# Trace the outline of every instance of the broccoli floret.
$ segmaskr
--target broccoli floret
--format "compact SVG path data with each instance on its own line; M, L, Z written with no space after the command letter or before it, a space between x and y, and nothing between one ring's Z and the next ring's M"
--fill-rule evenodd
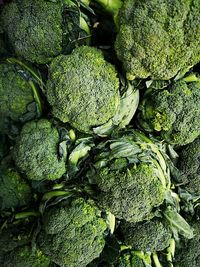
M15 0L4 6L1 16L4 30L7 35L10 45L15 53L15 54L35 63L44 64L50 62L52 58L64 52L68 52L79 43L82 43L78 40L86 40L86 38L89 34L89 27L83 16L80 13L78 1L56 1L34 0Z
M94 259L98 257L102 250L105 244L104 235L107 227L105 222L101 217L101 211L96 207L92 201L86 201L80 197L76 199L72 199L70 203L61 203L61 205L53 207L45 212L42 230L37 241L38 245L44 254L48 256L52 261L61 266L76 267L84 267Z
M157 219L153 219L153 220L135 224L124 221L123 222L121 226L121 230L124 237L124 243L129 246L129 245L135 250L147 252L152 252L161 251L168 247L169 245L172 234L168 226L164 225L162 222Z
M119 103L119 80L117 77L117 73L114 67L105 61L101 51L90 47L84 46L74 50L71 55L66 56L62 55L55 59L50 66L49 73L49 78L47 84L47 98L53 109L53 115L64 122L69 122L77 129L84 132L89 132L92 127L98 126L106 122L116 114Z
M119 259L117 264L112 267L145 267L144 263L142 259L136 255L134 251L131 251L127 252L121 255Z
M141 133L130 129L130 132L121 132L121 136L115 137L111 140L103 144L100 144L98 150L94 152L96 154L94 166L92 165L91 170L88 171L87 175L90 184L97 186L97 192L100 192L94 196L100 205L120 219L124 219L128 221L135 222L146 220L152 218L154 215L153 209L158 206L164 201L167 190L168 178L166 171L165 161L160 153L159 148Z
M97 126L101 126L105 124L107 128L117 125L122 128L130 122L138 104L138 91L135 92L133 86L127 86L125 89L125 93L120 94L120 85L116 70L110 63L106 62L101 51L95 48L83 46L73 50L72 54L65 56L66 55L61 55L54 59L49 68L49 78L47 82L47 97L48 101L52 107L52 114L63 122L69 122L72 126L85 133L90 133L94 127L99 130Z
M184 188L190 193L200 193L200 138L198 138L190 144L181 148L177 164L178 169L181 171L181 178L184 185Z
M119 21L119 32L116 40L115 47L118 58L122 61L128 79L134 79L134 77L145 78L150 77L153 79L158 79L167 80L173 77L182 69L197 64L200 60L200 0L145 0L125 0L118 17Z
M200 221L193 222L193 225L192 225L195 231L195 235L193 239L189 240L184 240L184 241L181 245L176 251L175 257L174 264L175 267L199 267L200 265Z
M2 267L15 267L13 266L22 267L50 267L50 261L40 250L35 248L33 249L31 248L32 236L34 221L27 221L21 220L23 221L15 221L15 223L4 226L0 231L0 263Z
M42 119L38 121L32 121L25 124L22 129L16 145L15 145L13 153L13 157L17 166L22 173L26 174L27 178L31 180L52 180L59 179L66 171L65 161L66 155L60 156L59 153L59 143L60 139L58 130L46 119Z
M31 76L29 72L25 70L18 65L10 63L4 63L0 65L0 128L1 132L5 131L9 131L9 120L16 122L22 122L30 120L34 118L38 118L41 114L42 110L42 106L40 98L39 93L36 86L32 80L31 81Z
M16 208L27 205L29 204L32 198L31 188L30 187L27 183L20 175L16 170L12 169L7 169L5 170L0 170L0 204L1 202L0 209L2 210L12 208Z
M163 139L169 143L179 145L184 145L189 143L199 136L200 132L200 85L199 81L189 82L187 81L187 77L183 78L170 84L167 88L148 91L141 104L139 108L140 111L138 116L140 125L142 126L144 130L151 132L159 133Z
M29 246L24 246L22 247L16 248L16 249L9 253L4 257L4 261L2 267L46 267L50 267L51 265L51 263L48 257L45 256L40 250L32 251L31 247Z

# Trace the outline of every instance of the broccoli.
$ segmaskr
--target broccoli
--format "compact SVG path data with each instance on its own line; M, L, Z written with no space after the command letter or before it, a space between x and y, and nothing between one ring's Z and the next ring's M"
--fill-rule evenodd
M51 265L51 263L48 257L45 256L40 250L32 251L31 247L29 246L25 246L17 248L16 249L9 253L4 257L4 261L2 265L0 266L5 267L50 267Z
M181 70L190 66L197 64L200 60L200 0L145 0L125 0L123 5L119 12L118 18L119 22L119 31L116 39L115 48L119 60L122 61L128 79L134 79L134 77L145 78L150 77L153 79L167 80L173 77Z
M193 221L193 225L192 225L195 231L195 235L193 239L189 240L185 240L181 243L180 247L176 251L174 263L174 267L199 267L200 265L200 246L199 248L200 242L200 221Z
M91 168L86 175L89 183L95 187L97 192L94 197L103 208L109 211L117 217L117 218L132 222L137 222L150 219L154 216L154 209L163 203L165 196L168 191L170 184L167 167L160 148L140 132L131 129L126 131L122 131L115 136L110 140L104 143L100 143L94 152L95 156L93 166L91 163Z
M10 122L24 122L36 118L40 117L42 110L42 103L40 95L36 84L33 80L33 78L30 73L18 64L8 62L0 64L0 132L10 132Z
M185 146L181 148L179 152L179 156L177 164L177 168L181 171L181 177L183 184L184 189L186 189L189 193L193 194L194 193L200 193L200 138L195 139L192 143Z
M28 122L24 125L19 136L13 152L13 157L16 164L20 171L26 175L27 179L34 180L52 180L59 179L66 172L66 168L65 163L66 155L59 155L59 145L60 139L58 130L51 124L51 122L45 119L40 119L42 120Z
M38 249L31 247L32 238L32 234L31 234L34 223L33 221L27 222L23 221L15 221L14 225L9 225L1 229L0 242L0 263L2 267L41 267L50 267L50 260Z
M141 127L146 131L150 132L159 133L161 138L171 144L176 145L185 145L191 142L200 135L200 85L199 78L194 74L190 74L188 77L182 78L169 84L167 88L159 89L153 89L153 83L144 96L139 108L138 120Z
M119 267L145 267L143 260L133 251L129 251L125 253L120 256L118 261L117 265L114 266Z
M152 252L161 251L168 247L172 236L172 233L169 227L157 219L153 219L153 220L146 221L141 223L138 223L134 224L129 222L123 221L121 225L121 230L124 237L124 243L129 246L129 245L135 250L137 250L147 252Z
M95 206L93 202L89 200L87 201L82 198L74 198L52 207L44 213L42 229L37 240L38 245L42 252L49 257L52 261L61 266L76 267L84 267L99 255L103 249L105 244L104 236L107 228L106 222L102 219L100 210Z
M44 64L49 62L56 56L64 52L69 52L80 43L84 43L90 33L89 27L85 19L85 17L80 11L79 5L81 4L81 1L75 1L71 0L67 1L35 0L15 0L4 6L1 14L3 27L8 39L10 45L16 55L22 57L31 62L40 64Z
M1 210L13 208L16 208L27 205L29 204L32 198L32 194L30 186L27 183L20 175L16 170L12 169L1 169L0 172L0 204L1 202L0 208Z
M120 85L116 70L111 64L106 62L101 51L95 48L83 46L73 50L72 54L68 55L61 55L54 59L49 68L49 78L47 82L47 99L52 107L52 114L63 122L68 122L74 127L80 131L87 133L91 132L93 127L97 127L97 134L101 130L96 126L108 125L108 128L114 124L123 127L130 122L138 104L138 91L135 92L134 88L129 85L121 97L120 94Z

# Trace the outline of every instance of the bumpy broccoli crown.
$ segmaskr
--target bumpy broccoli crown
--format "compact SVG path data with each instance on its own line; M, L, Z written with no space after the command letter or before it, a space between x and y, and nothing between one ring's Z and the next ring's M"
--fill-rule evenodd
M104 209L109 211L118 218L133 222L136 222L149 219L154 216L152 210L163 202L165 197L167 180L168 180L165 168L166 168L164 161L156 145L152 144L149 139L145 137L138 132L130 131L130 135L126 137L126 133L120 138L113 139L101 147L95 159L94 169L90 170L87 175L90 183L97 185L100 192L96 197L99 203ZM138 140L137 135L139 135Z
M48 120L42 119L38 121L33 121L26 123L23 127L16 145L14 149L13 157L18 168L26 175L28 179L33 180L52 180L59 179L66 172L65 161L65 157L60 157L58 149L60 140L58 131Z
M119 267L143 267L145 266L142 260L142 259L139 258L134 252L135 251L130 251L126 253L125 253L122 255L120 257L116 266Z
M70 13L70 1L56 1L34 0L15 0L3 7L2 18L3 26L11 46L13 49L16 55L21 56L27 60L35 63L44 64L50 62L52 58L60 54L68 45L73 47L77 42L78 36L82 37L82 31L80 23L80 13L78 7L71 7L73 13Z
M1 206L0 204L0 209L4 209L15 208L29 204L30 201L32 197L30 186L24 181L17 171L10 169L6 169L8 170L0 170L0 200Z
M200 4L199 0L146 0L142 1L138 0L126 0L119 15L119 32L116 41L115 47L118 57L122 62L128 78L132 79L135 77L146 78L150 76L153 79L162 79L167 80L176 75L178 71L185 67L196 65L200 60Z
M192 225L195 231L195 235L193 239L189 240L185 240L185 241L181 247L177 250L175 251L177 252L175 255L175 261L174 266L177 267L199 267L200 265L200 246L199 248L200 242L200 221L197 221Z
M5 63L0 65L0 129L1 131L5 130L6 126L6 120L18 121L22 121L29 120L35 118L39 116L39 112L37 112L38 105L37 99L38 93L33 83L30 83L29 80L30 74L26 71L22 69L18 66L14 64ZM31 112L32 105L34 105L36 110Z
M187 82L182 79L173 83L163 90L153 90L149 93L147 93L139 108L140 109L139 118L139 122L143 129L152 132L159 132L164 140L172 144L183 145L191 142L200 135L200 82Z
M39 250L32 251L31 247L29 246L23 246L17 248L11 252L7 254L4 258L3 264L0 266L5 267L50 267L50 263L51 265L49 258L47 257Z
M163 225L163 223L158 220L154 219L149 221L135 224L127 222L124 221L121 226L122 232L124 237L124 241L126 245L131 245L134 250L138 250L146 252L152 252L164 250L165 248L169 246L171 235L170 229Z
M12 46L14 50L17 55L22 56L26 59L32 62L42 63L46 63L50 61L52 57L58 55L62 50L62 17L61 4L49 1L39 0L15 0L5 6L2 12L2 19L5 31Z
M200 193L200 138L197 138L195 141L182 148L180 151L179 157L177 165L178 168L181 172L181 177L184 184L184 187L188 192L193 193Z
M90 132L92 127L98 126L105 123L114 116L118 108L120 96L119 95L119 80L117 77L117 73L115 69L111 64L106 62L101 51L91 47L83 46L73 50L72 54L67 56L61 55L54 59L50 66L49 73L49 78L47 84L47 98L52 108L53 115L64 122L68 122L82 132Z
M55 207L47 211L44 216L44 222L43 227L38 239L38 245L40 248L52 261L61 266L76 267L84 267L94 259L99 256L105 244L104 233L107 227L105 221L101 218L101 214L98 208L94 204L93 202L88 201L86 202L83 198L72 199L71 203L70 203Z

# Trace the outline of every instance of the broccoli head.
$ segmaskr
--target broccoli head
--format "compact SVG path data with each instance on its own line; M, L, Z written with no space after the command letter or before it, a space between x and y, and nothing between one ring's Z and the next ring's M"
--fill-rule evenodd
M0 235L0 263L2 267L41 267L50 267L50 260L38 249L31 247L33 226L35 221L27 221L21 220L23 221L15 221L15 223L4 226L1 230Z
M77 129L84 132L89 132L91 128L102 124L106 122L115 115L119 104L119 80L117 77L117 73L114 67L105 61L101 51L90 47L84 46L74 50L71 55L66 56L62 55L58 57L51 63L49 71L49 78L47 82L47 98L53 109L53 115L64 122L69 122Z
M3 264L0 266L5 267L48 267L52 266L50 261L48 257L43 254L40 250L32 250L30 246L23 246L17 248L11 252L5 255L4 260Z
M140 126L145 130L149 132L154 132L160 134L161 138L169 143L177 145L183 145L187 144L191 142L200 135L200 83L198 78L197 81L187 81L187 76L177 81L172 82L167 88L161 89L149 89L144 97L142 102L139 108L139 113L138 118Z
M169 181L166 164L164 159L156 144L153 143L141 133L133 130L123 131L116 137L100 145L95 152L94 164L88 172L87 175L89 183L95 187L99 193L94 196L102 207L113 214L120 219L124 219L131 222L137 222L149 219L154 216L153 210L160 205L164 201Z
M5 131L9 131L9 121L14 122L22 122L30 120L34 118L38 118L41 114L42 110L42 106L40 96L35 83L32 81L30 73L21 67L17 64L7 63L2 63L0 66L0 128L1 132Z
M32 195L30 186L23 179L17 171L13 169L9 169L3 170L4 169L0 170L0 204L1 202L0 209L2 210L12 208L16 208L27 205L29 204L32 198Z
M121 230L124 237L124 242L126 245L130 245L134 250L148 252L152 252L161 251L168 247L169 245L172 234L171 231L168 226L164 225L162 222L157 219L153 219L145 222L139 223L134 224L129 222L123 221L122 225L121 226Z
M81 198L70 199L68 203L64 202L47 210L44 214L42 230L39 235L37 242L42 252L49 257L52 261L61 266L76 267L84 267L94 259L97 258L102 251L105 244L104 235L107 228L105 221L101 217L101 211L96 207L92 201L86 201Z
M195 139L192 143L185 146L181 148L177 164L178 169L181 171L181 178L184 185L184 188L190 193L200 193L200 138Z
M199 267L200 265L200 221L195 221L192 226L193 226L195 233L195 235L193 239L189 240L184 240L182 244L180 246L176 251L174 265L176 267Z
M64 52L69 52L74 46L78 45L79 40L85 40L89 34L89 27L86 22L80 11L78 1L68 0L70 1L23 0L15 0L4 6L1 14L3 27L11 47L15 53L17 55L26 59L33 63L44 64L49 62L56 56Z
M47 99L52 107L52 114L63 122L68 122L74 127L80 131L87 133L91 132L92 128L96 127L98 133L100 127L105 124L108 128L115 124L122 128L130 122L135 112L138 102L138 91L135 92L134 88L128 85L120 96L120 85L115 68L110 63L106 62L101 51L95 48L83 46L73 50L72 54L68 55L61 55L54 59L49 68L49 78L47 82Z
M114 267L141 267L145 267L143 260L138 256L137 255L134 251L129 251L125 253L124 253L119 257L117 265L112 266Z
M122 62L128 79L134 79L134 77L145 78L150 77L153 79L167 80L173 77L182 69L197 64L200 60L200 0L145 0L125 0L118 17L119 23L119 32L116 39L115 48L118 57Z
M58 130L46 119L42 119L38 121L32 121L25 124L22 129L19 137L17 143L14 148L13 155L16 165L22 173L24 173L27 177L27 179L34 180L52 180L59 179L66 171L65 163L66 155L59 155L59 145L60 139Z

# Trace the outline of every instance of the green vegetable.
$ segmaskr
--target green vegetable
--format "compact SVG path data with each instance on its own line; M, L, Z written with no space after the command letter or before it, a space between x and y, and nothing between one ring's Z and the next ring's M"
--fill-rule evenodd
M20 267L50 267L50 260L38 249L33 246L33 236L32 234L34 226L34 221L30 221L28 222L24 220L19 222L13 222L13 224L8 224L5 228L0 230L0 263L2 267L15 267L13 266Z
M54 57L64 52L70 52L73 48L82 43L88 42L88 36L91 34L84 15L80 12L80 1L75 1L71 0L67 1L24 0L15 0L4 6L1 14L3 27L4 30L7 35L9 43L16 55L24 58L34 63L43 64L50 62Z
M143 78L151 77L151 79L156 79L167 80L175 76L180 70L196 64L200 61L200 0L142 0L125 0L118 16L119 30L115 44L115 48L118 58L123 64L128 79L132 80L136 77Z
M137 223L135 224L124 221L121 226L122 231L124 238L124 244L129 245L135 250L147 252L151 252L161 251L168 247L169 246L172 233L168 225L163 224L162 222L157 219L153 219L153 220L146 221L141 223Z
M177 164L177 168L181 171L181 179L183 184L183 188L189 192L189 193L194 194L192 193L200 194L200 138L198 138L186 146L182 147L179 151L179 156Z
M59 147L60 139L58 131L49 121L45 119L40 119L42 120L29 122L24 125L21 132L16 145L15 145L13 153L13 157L17 166L21 172L27 176L27 179L34 180L53 180L61 178L66 171L65 160L66 162L66 154L60 155L59 152Z
M44 255L40 250L32 251L32 250L30 246L24 246L22 247L16 248L16 249L9 253L4 257L4 261L2 265L0 266L5 267L49 267L51 266L49 258Z
M49 257L52 261L61 266L76 267L84 267L101 253L105 244L104 235L107 227L105 222L101 217L101 211L96 207L92 201L86 201L81 198L76 198L67 203L62 202L62 203L56 206L52 207L44 213L42 229L37 240L38 245L43 253Z
M138 104L138 94L133 87L128 86L120 98L120 85L115 68L109 63L105 61L102 52L95 48L84 46L73 50L72 54L66 56L62 55L56 58L51 64L49 70L49 78L47 82L47 97L48 101L52 107L53 116L57 117L63 122L68 122L74 127L80 131L87 133L91 132L93 128L97 127L95 132L101 135L102 130L96 126L111 128L115 126L123 127L130 122ZM125 94L127 90L129 94Z
M165 88L156 90L150 87L145 94L143 99L139 108L140 111L138 117L139 123L142 128L146 131L160 134L161 138L169 143L177 145L183 145L187 144L191 142L200 135L200 83L199 79L196 81L187 81L187 76L179 80L173 82Z
M198 221L193 220L193 226L195 230L195 235L193 239L189 240L185 240L180 244L179 249L176 250L174 265L176 267L190 267L188 266L195 267L199 267L200 265L200 251L199 247L200 241L200 222Z
M91 165L91 170L88 171L87 176L90 184L95 186L96 191L94 196L98 203L104 209L109 211L120 219L124 219L131 222L137 222L149 219L153 217L155 208L162 204L168 191L170 186L170 182L168 174L168 168L160 148L140 132L131 129L128 131L122 131L108 141L99 145L94 152L95 156L94 161L94 165Z
M31 73L16 63L12 62L8 63L1 63L0 66L0 131L3 132L10 133L10 129L13 122L23 123L29 120L40 117L42 112L42 103L40 95L37 86L37 82L33 80L33 77Z
M12 169L1 169L0 172L0 208L1 210L13 208L17 208L23 206L27 206L30 202L33 197L30 186L27 183L20 175L16 170Z

